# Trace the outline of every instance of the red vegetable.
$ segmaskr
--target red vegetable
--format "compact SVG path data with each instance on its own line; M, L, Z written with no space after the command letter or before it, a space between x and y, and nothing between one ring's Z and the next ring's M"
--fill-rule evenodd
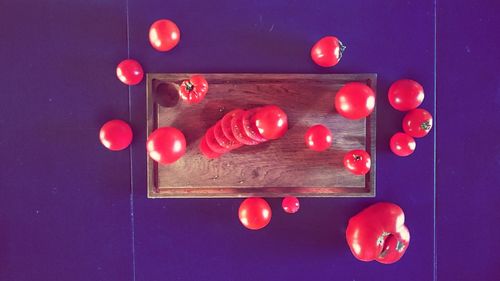
M168 51L172 49L179 43L180 37L180 32L178 27L173 21L165 19L161 19L154 22L151 26L149 30L149 40L153 48L159 51L164 51L162 52Z
M318 124L313 126L308 129L305 135L305 140L306 146L313 150L318 151L322 151L326 150L331 146L333 139L332 133L328 128L323 125Z
M271 209L268 203L262 198L252 197L244 200L240 205L238 214L240 221L245 227L249 229L256 230L260 229L268 225L271 219L272 213Z
M424 98L424 91L422 86L418 82L408 79L402 79L393 83L390 87L388 93L388 98L391 105L396 109L400 111L406 111L414 109L418 107L423 102Z
M143 69L139 62L135 60L131 59L122 60L118 65L116 69L116 74L119 80L123 83L127 85L134 85L138 84L142 81L144 74Z
M244 131L247 136L252 139L259 142L264 142L268 140L261 135L258 130L255 123L250 120L254 115L255 114L261 110L261 108L256 108L246 111L242 118L243 126Z
M221 154L225 153L229 151L230 150L220 145L217 141L215 137L214 127L210 127L206 132L205 136L206 142L209 148L214 152Z
M300 206L300 202L299 202L298 198L297 198L293 196L288 196L282 199L282 206L283 210L287 213L295 213L299 210Z
M286 113L282 109L277 106L273 105L269 105L258 109L255 113L250 120L256 127L260 135L265 139L270 140L277 139L281 137L285 134L288 129L288 121Z
M408 112L403 119L402 126L405 133L413 137L419 138L427 135L432 128L433 123L433 119L431 114L427 111L423 109L418 108Z
M129 146L132 141L133 133L131 128L128 123L121 120L112 120L107 122L101 127L99 135L100 140L103 145L110 150L117 151L125 149Z
M370 171L371 165L371 157L366 151L362 150L352 150L347 153L344 157L343 163L345 168L352 173L356 175L364 175Z
M313 61L317 64L323 67L330 67L334 66L339 62L346 47L340 41L337 37L331 36L327 36L322 38L318 41L315 44L312 48L310 54Z
M255 145L259 144L259 142L252 139L247 136L244 131L243 122L242 120L245 113L245 111L240 111L236 113L235 114L231 122L231 126L233 135L240 143L247 145Z
M356 258L362 261L370 261L375 260L384 264L390 264L396 262L403 256L409 245L410 239L410 234L407 227L404 225L405 219L403 211L398 205L391 203L376 203L363 210L349 220L346 232L346 239L351 251Z
M205 137L203 137L200 142L199 147L199 148L202 153L206 158L211 159L217 158L221 156L221 154L215 152L210 149L207 144L206 141Z
M201 75L193 75L189 79L182 82L179 88L179 94L182 100L186 101L189 104L195 104L201 102L204 98L208 90L208 83L205 78Z
M152 132L149 136L146 144L148 155L154 160L162 164L169 164L173 163L183 156L185 152L186 148L186 141L183 133L179 130L173 127L161 127Z
M335 107L338 113L344 117L350 119L358 119L365 118L373 112L375 105L375 94L373 90L365 84L357 82L352 82L344 85L337 93L335 97Z
M226 137L227 138L236 145L242 145L234 136L231 126L232 120L238 113L243 112L243 110L239 109L235 109L226 114L221 120L221 128L223 132L223 133Z
M398 132L391 137L390 142L390 147L393 153L399 156L406 156L411 155L414 151L416 147L416 144L414 138L406 134L399 132Z

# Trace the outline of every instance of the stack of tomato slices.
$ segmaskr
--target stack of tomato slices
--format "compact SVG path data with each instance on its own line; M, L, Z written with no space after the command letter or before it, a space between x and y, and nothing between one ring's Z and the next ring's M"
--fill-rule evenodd
M217 158L223 154L230 151L241 147L244 145L256 145L270 140L279 138L284 135L288 128L288 124L286 114L277 106L270 105L270 106L259 107L247 110L239 109L235 109L229 112L213 126L208 129L200 142L199 147L203 155L210 159Z

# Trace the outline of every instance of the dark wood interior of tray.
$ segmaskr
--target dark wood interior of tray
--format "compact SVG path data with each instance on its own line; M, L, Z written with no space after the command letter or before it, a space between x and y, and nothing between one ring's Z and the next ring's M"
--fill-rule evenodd
M148 158L148 196L152 198L161 197L246 197L250 196L277 197L288 195L304 197L371 197L375 195L375 171L376 166L375 143L375 112L366 119L353 121L341 117L334 109L333 102L336 91L347 82L356 81L364 83L376 90L376 74L204 74L209 83L209 91L204 101L196 105L188 105L178 100L177 85L183 80L187 79L191 74L147 74L148 116L148 134L158 127L173 126L184 132L188 144L186 154L173 165L160 165ZM203 157L198 148L199 141L207 129L213 125L227 112L236 108L247 109L268 104L275 104L284 109L289 119L289 130L283 138L255 146L246 146L226 154L217 159L210 160ZM315 152L305 148L304 134L309 126L320 123L329 127L333 134L333 145L327 152ZM352 175L343 168L342 160L345 153L352 149L366 149L372 155L372 171L365 176Z

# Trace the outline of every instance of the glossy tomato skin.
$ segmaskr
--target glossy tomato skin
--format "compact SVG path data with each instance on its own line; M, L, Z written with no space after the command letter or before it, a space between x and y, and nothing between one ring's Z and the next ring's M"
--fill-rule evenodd
M116 69L116 74L119 80L123 83L127 85L135 85L139 84L142 80L144 75L143 69L141 65L138 61L131 59L122 60L118 65Z
M361 150L352 150L345 154L343 162L344 166L347 170L356 175L363 175L367 174L370 170L371 166L371 158L367 151Z
M268 203L262 198L255 197L251 197L246 199L241 203L238 214L241 223L247 228L253 230L257 230L262 228L268 225L271 219L272 213L271 209Z
M313 61L320 66L325 67L330 67L335 66L339 62L346 47L342 43L337 37L331 36L327 36L322 38L314 44L311 50L310 54Z
M170 50L174 48L179 43L180 39L180 31L177 25L173 21L166 19L161 19L154 22L151 26L149 30L149 40L152 47L159 51L165 52Z
M206 158L211 159L217 158L221 156L222 154L214 152L208 146L205 137L203 137L200 142L199 144L199 148L201 152Z
M427 111L423 109L418 108L408 112L403 119L402 126L405 133L411 136L416 138L420 138L426 136L432 128L433 123L433 119L431 114Z
M410 155L415 151L416 145L414 138L404 133L398 132L391 137L390 142L390 148L393 153L399 156L405 157Z
M422 86L417 82L413 80L407 79L402 79L393 83L390 87L388 93L388 98L391 106L397 110L402 111L408 111L416 108L421 105L424 99L424 91Z
M288 129L288 121L286 113L282 109L274 105L270 105L259 108L255 114L249 120L254 124L257 129L259 133L264 139L271 140L281 138L285 134Z
M300 206L300 202L299 202L298 198L297 198L293 196L288 196L282 199L282 207L285 212L290 214L295 213L299 210Z
M307 147L315 151L321 152L327 150L331 145L333 140L333 136L330 130L324 125L319 124L313 126L308 129L305 135L305 142Z
M184 135L181 131L176 128L172 127L161 127L152 132L148 137L146 145L148 154L151 158L161 164L170 164L175 162L185 154L186 148L186 141Z
M195 104L201 102L205 97L208 91L208 83L204 76L200 75L193 75L190 79L182 82L179 88L179 94L182 100L190 104Z
M373 112L375 105L375 94L373 90L365 84L357 82L350 82L341 87L337 93L335 97L335 107L338 113L342 116L346 118L355 120L367 117L369 115Z
M110 120L103 125L100 130L99 137L101 142L104 146L110 150L114 151L118 151L126 149L132 141L133 137L133 133L131 128L129 124L121 120Z

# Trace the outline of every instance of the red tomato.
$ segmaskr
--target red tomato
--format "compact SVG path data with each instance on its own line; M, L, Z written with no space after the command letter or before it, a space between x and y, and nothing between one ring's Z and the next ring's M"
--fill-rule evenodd
M202 153L206 158L211 159L217 158L221 156L221 154L215 152L210 149L207 144L206 141L205 137L203 137L200 142L199 147L199 148Z
M215 137L214 131L214 127L212 127L208 129L205 135L206 142L209 148L213 151L217 153L221 154L225 153L229 151L229 149L222 147L217 141Z
M222 130L221 123L221 121L218 121L214 127L214 134L215 138L219 145L226 149L230 150L238 148L242 146L241 143L237 142L233 142L227 138L224 134Z
M418 107L423 102L424 98L424 91L422 86L417 82L413 80L407 79L402 79L395 82L390 86L388 94L388 98L391 105L397 110L402 111L406 111L414 109Z
M251 117L252 118L254 114L260 110L260 108L256 108L246 111L242 118L243 126L244 131L247 136L252 139L259 142L263 142L267 141L267 139L260 135L256 126L254 122L251 121Z
M308 129L305 135L305 142L307 147L313 150L318 151L323 151L327 149L331 146L333 138L331 131L323 125L318 124L313 126Z
M150 157L154 160L161 164L170 164L175 162L185 154L186 148L186 141L184 135L181 131L176 128L172 127L161 127L152 132L149 136L146 143L147 151Z
M300 206L300 202L299 201L296 197L292 196L288 196L284 198L283 197L282 206L283 210L287 213L295 213L299 210Z
M247 145L256 145L260 143L250 138L244 133L243 122L242 120L245 113L245 111L241 111L237 113L236 113L231 122L231 126L233 135L240 143Z
M271 219L272 213L271 209L268 203L264 199L255 197L251 197L244 200L241 204L239 208L239 218L241 223L247 228L253 230L257 230L262 228L268 225Z
M313 61L317 64L323 67L330 67L334 66L339 62L346 47L339 39L333 36L326 36L317 41L312 48L310 54Z
M252 122L256 127L261 136L265 139L277 139L281 137L285 134L288 129L288 122L286 113L282 109L277 106L273 105L269 105L258 109L255 114L251 117L250 122Z
M337 93L335 97L335 107L338 113L344 117L350 119L358 119L365 118L373 112L375 105L375 94L373 90L365 84L357 82L352 82L344 85Z
M179 29L176 24L172 21L166 19L162 19L154 22L151 26L149 30L149 40L153 48L159 51L164 51L162 52L168 51L172 49L179 43L180 37L180 33Z
M99 135L100 140L103 145L110 150L117 151L122 150L128 147L132 141L133 133L131 128L128 123L121 120L112 120L107 122L101 127Z
M118 65L116 69L116 74L119 80L123 83L127 85L134 85L138 84L142 81L144 74L143 69L139 62L135 60L131 59L122 60Z
M232 130L231 124L234 117L241 112L243 112L243 110L239 109L235 109L226 114L221 120L221 126L223 133L226 137L227 138L236 145L242 145L234 136Z
M352 150L347 153L344 157L343 163L345 168L352 173L356 175L364 175L368 173L371 167L371 157L366 151L362 150Z
M186 80L181 83L179 90L180 97L189 104L195 104L201 102L204 98L208 90L208 84L205 78L201 75L192 75L189 80Z
M416 147L416 144L414 138L406 134L399 132L398 132L391 137L390 142L390 147L393 153L399 156L406 156L411 155L414 151Z
M433 124L433 119L431 114L427 111L423 109L415 109L408 112L403 119L402 126L405 133L413 137L419 138L427 135L431 129Z

